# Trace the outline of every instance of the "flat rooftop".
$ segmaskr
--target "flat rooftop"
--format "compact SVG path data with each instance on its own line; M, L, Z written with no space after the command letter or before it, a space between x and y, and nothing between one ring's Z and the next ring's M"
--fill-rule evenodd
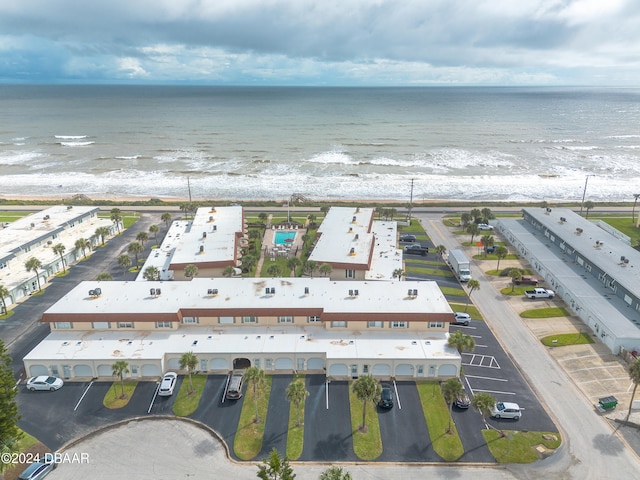
M392 281L388 282L360 281L341 282L323 278L293 278L195 278L189 281L136 281L132 282L112 281L104 282L86 281L79 284L46 311L43 316L45 320L48 314L176 313L181 309L310 309L321 309L325 312L364 313L437 313L452 314L452 309L435 281ZM88 292L98 287L102 292L99 297L90 296ZM408 296L408 289L415 289L418 296ZM161 295L151 295L151 289L161 290ZM209 293L210 289L218 289L216 296ZM273 289L275 293L266 293L266 288Z
M457 351L447 346L448 334L444 332L430 334L411 332L386 332L382 339L380 333L360 332L353 336L348 332L329 332L320 327L297 327L293 326L272 328L245 327L240 330L236 328L210 328L190 326L179 331L165 332L108 331L92 332L52 332L26 356L24 360L54 359L59 360L103 360L111 362L120 358L146 360L164 359L165 354L181 354L190 350L197 355L214 353L248 355L266 353L316 354L328 359L364 359L389 360L460 359Z

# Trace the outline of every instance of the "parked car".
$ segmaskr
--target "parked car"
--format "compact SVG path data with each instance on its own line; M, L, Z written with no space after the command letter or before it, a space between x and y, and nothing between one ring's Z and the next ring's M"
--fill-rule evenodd
M531 290L525 290L525 294L528 298L532 299L541 298L550 298L548 299L554 298L555 292L551 290L537 287Z
M456 397L455 404L458 408L464 409L468 409L470 407L471 403L470 397L468 395L464 389L463 389L461 393Z
M522 276L520 280L516 279L515 282L516 285L522 285L520 284L537 286L539 282L538 279L531 277L526 276Z
M407 254L412 254L425 256L429 253L429 249L428 247L424 247L419 244L412 244L404 247L404 252Z
M400 242L403 243L412 243L416 241L416 236L412 234L407 234L400 236Z
M56 467L56 464L52 461L53 462L36 461L27 467L18 477L19 480L38 480L42 479Z
M173 394L176 382L177 382L177 374L173 372L168 372L163 376L158 393L159 396L169 396Z
M237 399L241 398L243 394L242 390L244 379L244 372L241 370L234 370L231 375L228 386L226 394L226 399Z
M54 391L60 389L64 383L62 379L56 377L43 375L29 378L26 384L27 388L32 391L41 390Z
M497 402L494 406L491 411L491 416L497 419L504 418L518 420L521 416L521 410L518 404L509 402Z
M378 405L381 408L388 409L393 408L394 403L393 392L392 388L388 385L383 385L382 387L381 396Z
M492 225L484 223L480 223L479 225L478 223L478 229L482 231L491 231L495 228Z
M485 248L485 252L488 254L492 254L496 251L497 247L496 245L492 245Z
M460 312L454 312L455 317L455 321L451 323L454 325L461 325L468 326L470 322L470 316L468 313Z

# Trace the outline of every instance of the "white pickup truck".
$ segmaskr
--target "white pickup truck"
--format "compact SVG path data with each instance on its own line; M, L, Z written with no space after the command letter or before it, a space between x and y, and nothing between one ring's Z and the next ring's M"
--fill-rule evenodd
M553 298L555 295L554 291L548 289L542 288L535 288L531 290L527 290L524 292L527 297L531 299L542 298Z

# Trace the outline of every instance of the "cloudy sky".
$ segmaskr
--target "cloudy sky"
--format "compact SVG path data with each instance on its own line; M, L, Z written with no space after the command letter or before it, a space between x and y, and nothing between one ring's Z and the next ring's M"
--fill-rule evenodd
M288 85L591 85L637 86L640 78L640 0L159 0L0 0L0 83L122 83Z

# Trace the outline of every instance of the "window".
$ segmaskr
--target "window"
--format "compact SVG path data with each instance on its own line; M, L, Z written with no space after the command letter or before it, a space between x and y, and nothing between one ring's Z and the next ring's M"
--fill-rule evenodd
M307 322L310 323L316 323L321 322L320 317L321 316L308 316L307 318Z
M369 365L365 364L364 366L363 364L363 374L365 375L369 374Z
M130 328L130 329L134 328L134 323L132 322L118 322L118 328Z
M199 317L183 317L182 322L184 324L199 324Z
M0 269L8 268L7 267L7 263L5 262L1 262L0 265Z
M92 322L92 328L95 329L110 329L110 322Z
M250 323L257 324L258 322L258 317L252 316L243 316L242 319L242 323Z
M331 323L331 327L334 328L346 328L347 326L347 322L345 321L332 321Z
M345 278L355 278L355 270L345 270Z
M256 368L260 369L260 359L258 358L254 358L253 361L253 366L258 367Z
M73 328L73 326L72 322L54 322L54 328L57 329L69 329Z
M279 316L278 319L278 323L294 323L293 316Z
M367 324L367 328L383 328L383 322L381 321L368 321Z
M391 321L389 325L390 328L408 328L408 322L398 321Z
M428 327L431 328L444 328L444 322L429 322Z
M267 358L266 360L265 358L265 370L272 370L272 360L271 358Z
M158 328L172 328L172 322L170 321L161 321L159 322L155 322L155 327Z
M138 366L136 365L130 365L131 375L135 377L139 376L138 375Z
M222 324L234 324L235 322L235 318L233 317L219 317L219 323Z

